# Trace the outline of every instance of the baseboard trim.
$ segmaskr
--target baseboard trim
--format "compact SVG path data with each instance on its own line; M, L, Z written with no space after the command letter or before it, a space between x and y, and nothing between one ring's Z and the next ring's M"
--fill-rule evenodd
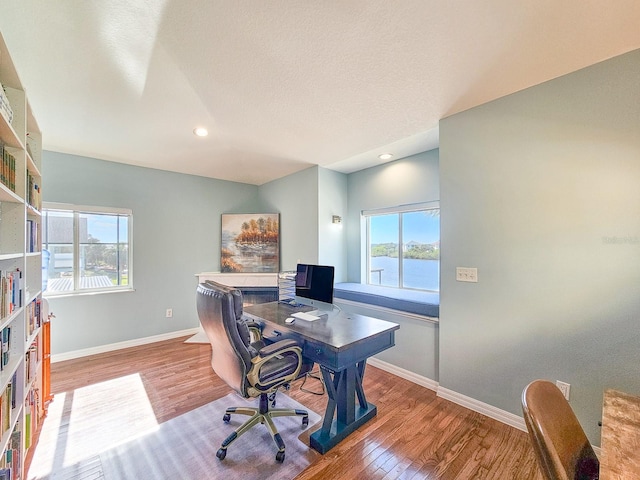
M433 380L396 366L387 362L374 358L370 358L366 361L371 365L422 386L436 392L437 396L462 406L476 412L525 432L527 431L523 418L472 398L439 386L439 382Z
M177 331L141 338L105 345L58 354L51 355L51 363L79 358L97 354L104 353L125 348L133 347L147 344L195 334L200 331L199 327Z
M437 393L438 396L476 412L484 415L525 432L527 432L526 425L523 418L519 416L472 398L439 386Z
M386 362L373 357L367 359L367 363L372 366L376 367L417 384L433 391L437 391L439 385L437 381L428 378Z

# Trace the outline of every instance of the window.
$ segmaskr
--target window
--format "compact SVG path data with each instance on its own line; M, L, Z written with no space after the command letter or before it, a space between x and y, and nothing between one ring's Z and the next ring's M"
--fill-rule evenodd
M43 289L47 295L54 295L87 292L125 290L132 289L131 264L131 226L132 210L95 207L83 207L71 205L50 203L43 206L43 267Z
M425 204L414 205L371 211L364 211L363 215L366 221L367 261L367 284L379 285L404 289L412 289L430 291L439 291L440 245L440 213L438 201Z

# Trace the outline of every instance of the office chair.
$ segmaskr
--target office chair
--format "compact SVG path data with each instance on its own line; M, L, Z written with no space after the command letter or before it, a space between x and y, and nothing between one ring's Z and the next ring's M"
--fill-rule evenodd
M584 432L571 407L558 387L549 381L541 380L534 380L524 390L522 396L522 405L525 421L539 466L547 480L594 480L599 478L599 462Z
M249 415L249 419L224 440L216 455L221 461L226 457L227 449L237 438L258 423L262 423L266 425L278 449L276 460L281 463L285 457L285 445L271 418L283 416L301 416L303 428L308 425L308 414L307 410L270 408L270 403L275 404L275 393L279 387L288 388L290 382L308 371L314 365L303 360L301 349L294 340L283 340L267 345L261 339L251 343L250 326L255 334L258 325L243 318L242 295L240 290L210 281L199 284L197 291L197 310L200 321L212 347L212 366L215 373L233 389L244 398L259 397L259 404L258 408L240 407L231 407L226 409L223 420L228 423L232 414Z

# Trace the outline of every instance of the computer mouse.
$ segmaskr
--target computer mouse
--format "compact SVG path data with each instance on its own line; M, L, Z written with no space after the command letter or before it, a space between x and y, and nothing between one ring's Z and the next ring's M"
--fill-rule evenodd
M288 317L285 321L285 323L290 324L295 322L295 318L291 317Z

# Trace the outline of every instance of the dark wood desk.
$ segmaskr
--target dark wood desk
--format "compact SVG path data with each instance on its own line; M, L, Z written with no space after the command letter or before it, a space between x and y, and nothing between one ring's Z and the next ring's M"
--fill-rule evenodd
M329 399L321 428L310 436L310 445L319 452L324 454L357 428L377 414L376 406L367 402L362 383L367 358L393 346L395 330L399 329L399 325L394 323L360 315L334 311L327 316L311 322L298 319L292 324L286 324L285 319L298 309L276 302L246 306L244 311L256 321L264 325L263 336L270 338L293 338L302 346L303 355L319 365L327 391Z
M636 479L640 478L640 397L609 389L605 391L603 410L600 473L600 480L609 480Z

